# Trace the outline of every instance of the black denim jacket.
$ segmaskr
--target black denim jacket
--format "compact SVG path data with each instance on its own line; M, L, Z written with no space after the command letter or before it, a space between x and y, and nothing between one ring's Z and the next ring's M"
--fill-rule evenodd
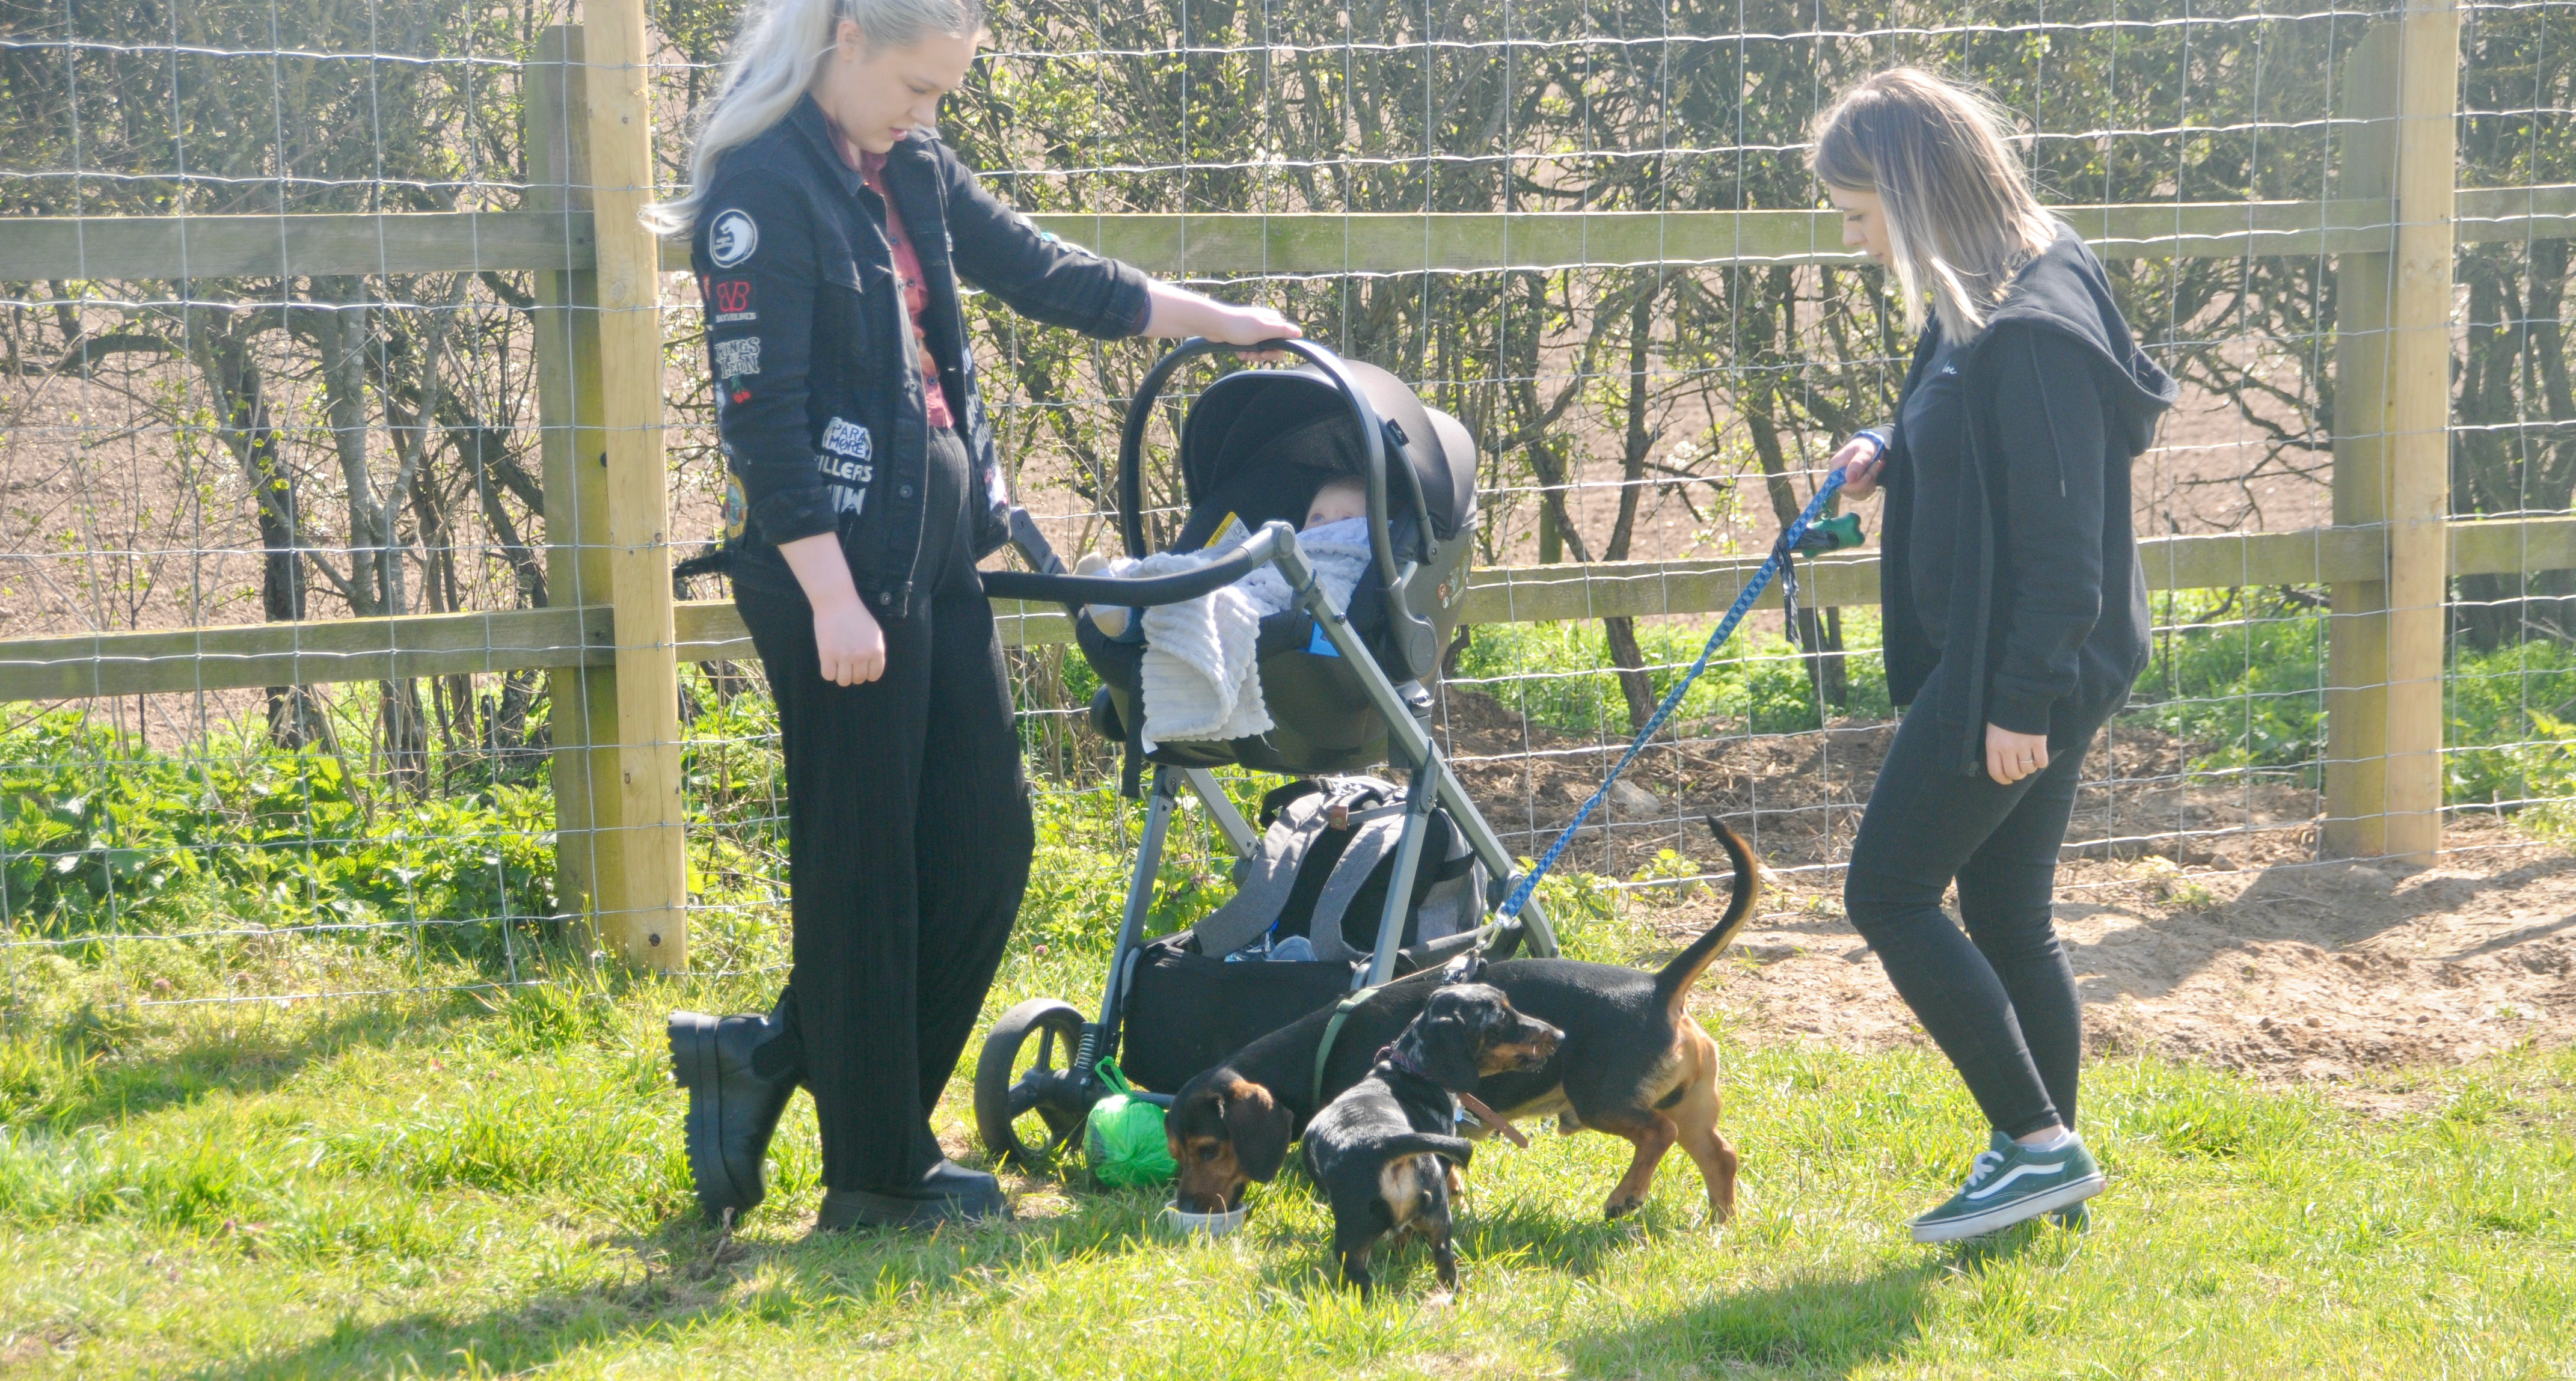
M742 498L727 524L738 577L777 562L776 544L837 530L862 597L883 616L903 617L910 607L924 520L927 421L915 334L896 284L882 201L842 159L824 114L808 96L784 120L721 158L692 233L691 257L705 304L710 369L717 388L720 443ZM920 261L930 297L924 331L982 490L992 499L971 538L978 557L1003 544L1005 488L966 341L959 278L1033 318L1108 339L1141 333L1149 312L1148 281L1139 271L1048 235L990 195L944 143L917 133L897 142L882 175Z

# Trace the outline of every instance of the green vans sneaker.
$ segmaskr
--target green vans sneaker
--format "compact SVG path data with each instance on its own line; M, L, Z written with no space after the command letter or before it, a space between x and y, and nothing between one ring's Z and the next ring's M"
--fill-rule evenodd
M1913 1241L1924 1243L1954 1241L1986 1234L2034 1217L2080 1203L2103 1190L2107 1180L2079 1139L2072 1136L2052 1149L2042 1150L2013 1142L1997 1133L1993 1147L1977 1156L1966 1184L1949 1201L1911 1221Z

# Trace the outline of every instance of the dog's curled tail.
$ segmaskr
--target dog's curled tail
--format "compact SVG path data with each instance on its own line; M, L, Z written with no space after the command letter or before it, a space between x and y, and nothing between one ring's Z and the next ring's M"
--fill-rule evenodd
M1469 1166L1473 1153L1473 1144L1464 1138L1419 1132L1396 1136L1383 1143L1380 1148L1389 1162L1405 1156L1434 1155L1463 1168Z
M1656 992L1668 1008L1678 1008L1686 991L1738 935L1752 915L1761 887L1761 870L1750 849L1738 835L1713 816L1703 818L1729 857L1733 869L1734 887L1730 902L1719 922L1678 955L1655 976Z

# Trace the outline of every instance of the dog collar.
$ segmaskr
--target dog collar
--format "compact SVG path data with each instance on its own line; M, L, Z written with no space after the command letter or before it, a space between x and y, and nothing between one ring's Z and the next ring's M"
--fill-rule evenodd
M1446 1087L1427 1073L1411 1067L1398 1058L1391 1042L1378 1050L1373 1057L1372 1072L1402 1076L1423 1086L1447 1101L1449 1122L1453 1128L1466 1117L1461 1100L1470 1096Z
M1509 1121L1498 1114L1474 1094L1461 1091L1453 1094L1458 1105L1497 1134L1502 1136L1518 1148L1526 1149L1530 1144L1528 1138Z
M1427 1082L1438 1083L1427 1072L1409 1061L1398 1049L1395 1042L1389 1042L1378 1050L1373 1058L1373 1063L1385 1063L1394 1069Z

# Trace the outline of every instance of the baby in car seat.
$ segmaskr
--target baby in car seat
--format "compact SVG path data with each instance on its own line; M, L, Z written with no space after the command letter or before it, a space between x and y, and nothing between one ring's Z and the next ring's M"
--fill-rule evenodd
M1357 477L1341 476L1328 481L1316 492L1300 530L1301 536L1332 524L1367 517L1367 490L1365 482ZM1124 635L1135 612L1126 606L1085 605L1084 612L1102 634L1114 639ZM1085 575L1097 574L1109 567L1108 557L1094 551L1079 558L1075 573Z

